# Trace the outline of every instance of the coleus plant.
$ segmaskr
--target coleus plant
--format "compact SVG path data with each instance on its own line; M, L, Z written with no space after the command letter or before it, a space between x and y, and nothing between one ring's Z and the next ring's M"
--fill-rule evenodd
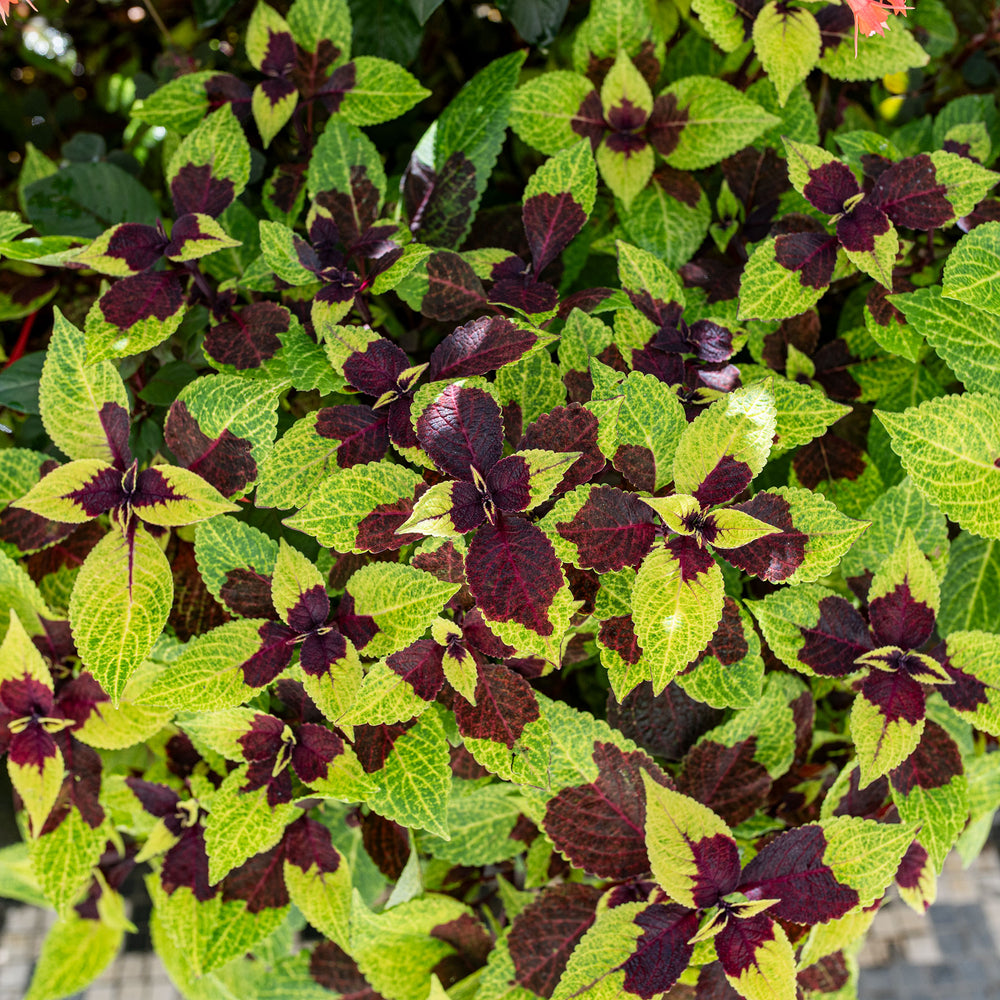
M31 279L29 291L0 292L0 319L33 317L0 391L14 446L0 450L0 730L25 842L0 850L4 887L59 911L28 994L34 1000L73 994L110 963L128 929L123 894L135 872L152 903L151 939L178 988L188 997L341 995L401 1000L653 997L812 1000L857 995L857 949L890 884L922 913L949 849L974 858L997 810L1000 667L1000 450L997 423L1000 214L993 190L1000 121L991 85L974 76L985 27L966 44L938 0L903 5L592 2L549 50L563 13L497 3L513 25L460 18L479 45L458 44L446 31L458 5L400 2L386 6L298 0L280 9L258 2L245 26L219 9L246 49L176 75L129 110L151 137L134 177L112 162L61 162L32 147L0 227L0 278Z

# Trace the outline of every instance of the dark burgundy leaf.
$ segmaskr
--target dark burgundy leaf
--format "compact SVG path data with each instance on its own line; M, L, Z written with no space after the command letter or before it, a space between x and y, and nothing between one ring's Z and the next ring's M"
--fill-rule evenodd
M821 598L818 606L819 618L814 626L799 629L805 641L798 653L798 659L820 675L829 676L843 676L859 669L855 662L857 658L873 648L873 643L867 624L855 608L844 598L837 596Z
M960 752L954 741L940 725L928 718L917 746L910 756L890 772L889 779L893 788L904 795L908 795L916 788L927 790L943 786L962 773L964 769Z
M392 881L398 881L404 869L410 854L410 840L406 828L374 812L370 812L361 817L360 824L363 845L366 852L381 872Z
M829 286L835 267L838 242L836 237L819 233L803 232L778 235L775 239L775 261L787 270L798 272L801 285L819 289Z
M926 643L934 630L936 618L934 608L914 597L910 590L908 582L904 581L893 588L887 593L871 601L868 609L872 630L879 645L891 645L913 650L918 649Z
M382 769L395 743L416 721L415 719L407 722L388 725L358 725L354 727L354 736L353 747L364 771L370 774Z
M684 583L694 580L711 570L715 563L711 553L692 536L676 536L666 543L666 547L680 564L681 578Z
M514 919L508 938L517 983L543 998L551 997L566 967L570 954L594 921L601 891L598 887L581 884L565 884L546 889Z
M118 279L99 300L100 310L107 322L124 331L144 320L152 318L163 321L176 314L183 304L184 291L180 278L174 271L155 271Z
M637 489L646 492L653 492L655 488L656 476L656 462L652 451L648 447L628 444L621 444L612 459L612 463L625 479Z
M639 644L631 614L619 616L613 616L601 622L598 634L599 639L602 644L619 655L625 663L632 665L638 663L642 655L642 650Z
M209 103L209 110L213 111L227 103L231 106L233 112L241 122L246 122L252 114L251 104L252 94L251 88L244 82L232 74L226 73L218 73L205 82L205 93Z
M211 167L207 164L199 166L189 163L182 166L171 182L171 194L177 216L189 213L202 213L217 218L234 200L235 188L230 179L213 177Z
M373 990L358 968L357 963L333 941L325 940L316 946L310 957L309 971L311 976L318 984L340 996L342 1000L383 1000L382 996Z
M585 97L576 113L570 120L570 126L575 133L590 140L593 152L595 152L607 128L604 119L604 112L600 96L596 90L592 90Z
M134 223L126 223L119 226L110 239L105 254L109 257L123 260L132 271L143 271L153 266L163 255L168 242L163 232L156 227Z
M844 203L860 193L857 181L849 167L839 161L831 161L809 171L809 181L804 185L803 193L807 200L821 212L829 216L834 216L844 212Z
M677 786L679 790L710 808L732 827L751 817L766 800L771 788L771 779L766 769L755 759L756 737L751 737L729 747L710 740L704 740L696 744L684 758L682 769L677 777Z
M749 465L725 453L705 478L693 492L693 496L705 508L729 502L750 485L754 474Z
M563 583L559 560L551 543L539 528L518 517L499 516L496 523L485 525L478 530L470 546L466 559L466 574L470 588L485 617L499 621L516 621L543 636L552 635L553 627L547 616L547 611Z
M587 216L579 202L568 191L553 195L544 191L526 199L522 212L525 231L531 251L534 274L539 274L556 259L586 224Z
M579 566L603 573L619 570L627 566L638 568L654 541L656 519L652 509L633 494L608 486L599 486L592 489L587 500L571 521L556 524L557 532L576 546L579 554Z
M474 708L463 699L456 699L454 708L459 730L465 737L501 743L512 751L520 739L525 726L541 717L534 692L527 680L506 667L498 664L485 663L480 665L475 695L477 704Z
M426 408L417 421L417 435L421 446L441 471L457 479L472 482L472 466L481 474L487 473L501 458L503 429L500 408L492 396L483 390L451 384Z
M411 365L405 353L395 344L383 337L369 344L364 351L353 352L344 363L343 368L346 379L357 390L377 398L388 392L397 390L399 375Z
M595 415L578 403L572 403L567 406L559 406L540 417L526 428L519 446L521 450L539 449L557 452L582 452L581 456L571 465L554 491L554 495L559 495L591 480L604 469L605 459L597 444L598 421Z
M274 618L275 611L271 597L271 577L259 573L252 567L246 568L240 567L227 571L225 581L220 589L221 600L235 614L249 618Z
M862 685L861 692L868 701L877 707L881 715L890 723L901 720L912 725L925 718L925 696L922 686L901 671L890 672L874 669L865 678Z
M291 661L297 636L296 631L279 622L265 622L257 629L260 640L260 648L241 665L245 682L252 687L263 687L276 678L288 665Z
M665 94L655 98L652 111L645 128L646 137L655 150L663 157L669 156L677 146L681 135L689 119L688 109L679 107L675 95Z
M842 217L837 224L837 237L845 250L853 252L872 252L875 248L875 238L888 232L892 226L888 216L880 209L864 200L851 213Z
M766 913L778 919L805 925L811 925L839 918L858 905L860 900L856 890L837 881L830 867L822 859L828 843L821 826L810 824L783 833L761 849L744 870L739 890L750 899L779 899Z
M303 815L288 826L283 839L285 847L285 859L305 872L315 865L319 873L333 873L339 868L341 859L340 855L333 846L329 830L322 824Z
M274 356L282 346L279 334L287 332L289 328L289 315L286 310L271 302L251 303L234 314L231 320L211 328L205 336L204 349L214 360L241 370L256 368Z
M695 1000L742 1000L741 996L730 984L719 961L712 961L701 969L696 986Z
M697 908L708 908L715 905L738 886L740 874L740 861L736 843L731 837L721 834L716 834L695 840L687 840L696 866L696 872L692 874L692 894Z
M793 461L793 467L800 484L813 491L821 482L839 479L856 480L865 469L866 464L863 452L857 445L846 440L831 432L827 433L803 446L797 451Z
M208 590L198 570L193 544L174 537L175 550L170 562L174 586L173 602L168 621L181 641L187 641L208 631L230 620L230 616Z
M531 500L530 488L531 470L527 460L521 456L516 454L500 460L486 475L486 485L493 502L497 508L505 511L516 512L527 509Z
M571 860L574 866L599 877L620 880L636 877L650 871L645 842L646 807L642 773L647 773L663 786L672 787L672 783L648 757L637 751L626 753L613 744L600 742L594 745L593 758L599 774L593 782L563 789L548 801L543 825L556 848Z
M699 922L697 912L675 904L655 904L640 912L633 921L644 930L636 942L635 951L624 964L625 978L623 985L627 992L643 998L658 996L673 986L690 961L694 948L690 941L697 931Z
M70 536L79 526L74 523L55 522L29 511L17 508L7 507L0 514L0 541L13 545L22 552L30 552L44 549Z
M900 888L911 889L918 889L921 882L926 875L930 866L929 856L926 850L918 841L914 840L903 857L897 870L895 878Z
M257 479L257 465L251 454L250 442L234 435L227 428L217 438L212 439L205 435L183 401L177 400L171 406L165 427L165 441L180 465L199 474L225 496L231 496L243 491Z
M872 202L884 211L895 224L917 230L927 230L940 227L950 222L954 216L954 210L946 196L947 187L938 180L933 162L929 154L923 153L891 165L880 174L869 197Z
M407 683L419 697L429 702L436 698L444 683L444 675L442 667L444 648L430 639L420 639L404 649L389 656L386 661L387 666Z
M776 925L768 913L764 912L744 919L729 919L715 939L716 951L725 973L735 979L757 965L756 953L758 949L777 937Z
M338 467L344 468L376 461L383 457L389 445L387 422L388 415L385 409L375 410L367 405L342 405L323 409L318 412L315 428L318 436L341 441L336 450Z
M412 159L406 177L406 198L411 230L426 244L449 248L457 247L469 226L477 193L475 164L464 152L454 151L447 159L438 173ZM454 319L458 316L434 316L441 319ZM456 255L448 254L455 261L461 260ZM422 310L426 316L435 314Z
M306 163L280 163L271 178L269 201L281 212L287 215L292 212L299 195L303 190L306 183Z
M329 764L344 752L344 743L340 736L321 725L313 723L306 723L299 726L295 733L296 743L292 750L291 765L297 775L304 783L309 784L326 776Z
M678 684L669 684L658 696L653 696L651 683L646 681L631 691L619 706L609 691L607 702L607 717L609 723L650 752L669 761L679 761L701 735L719 724L723 718L723 712L693 699Z
M842 951L838 951L824 957L796 974L799 987L821 993L834 994L849 982L851 976Z
M532 332L519 328L506 318L496 316L480 318L457 328L440 342L431 355L428 376L430 380L455 379L486 374L519 359L537 342L537 336Z
M224 901L241 900L245 902L248 913L259 913L266 909L279 909L289 905L290 898L284 882L283 871L285 850L280 844L267 851L255 856L225 877L221 884Z
M805 558L805 546L809 537L794 527L789 503L785 498L777 494L761 492L750 500L732 507L782 530L780 534L773 534L736 548L727 550L725 554L726 560L736 567L772 583L788 579L802 564Z
M338 607L336 615L336 622L342 634L351 640L354 645L358 650L362 650L376 633L381 630L375 623L374 618L368 615L357 615L354 610L354 598L349 592L345 592Z
M482 284L469 263L455 253L440 251L434 253L427 261L428 290L420 304L420 313L429 318L444 321L457 321L485 303L486 297Z
M362 551L376 553L395 550L404 545L419 541L422 536L409 533L397 534L397 530L412 514L415 502L415 497L405 497L396 501L379 504L359 522L354 549ZM418 493L422 490L422 486L418 485Z
M864 818L876 818L889 795L889 785L886 777L880 776L864 788L860 788L860 770L854 767L850 774L847 789L833 811L833 816L848 815Z
M469 914L463 914L456 919L437 925L430 930L430 937L445 942L455 949L455 954L447 956L438 963L433 970L446 987L466 978L478 969L486 965L493 946L493 940L480 922Z

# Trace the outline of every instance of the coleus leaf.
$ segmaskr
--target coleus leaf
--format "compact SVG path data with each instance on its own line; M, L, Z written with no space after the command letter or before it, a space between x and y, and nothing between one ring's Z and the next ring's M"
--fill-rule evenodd
M52 441L72 459L96 459L114 463L121 453L120 430L122 422L127 429L129 408L125 388L115 367L109 362L103 361L91 366L85 363L85 343L83 334L56 309L52 337L47 350L39 385L39 404L42 420Z
M781 235L763 240L755 246L741 276L738 319L783 319L797 315L811 308L823 296L832 278L837 260L837 240L823 233L812 232Z
M792 90L803 81L820 58L820 28L811 12L801 9L793 10L780 8L776 2L768 2L753 20L753 36L755 51L776 90L779 104L784 107Z
M430 381L447 380L487 374L517 360L538 343L540 338L538 333L518 326L503 316L481 317L455 329L437 345L431 355L427 376Z
M623 879L639 876L650 870L645 841L645 795L640 781L643 771L663 786L670 787L670 780L643 754L637 751L628 755L612 744L598 743L594 750L594 761L598 769L598 778L590 784L565 788L548 801L543 827L555 845L577 867L602 878Z
M674 483L678 492L692 495L704 506L728 502L748 486L753 477L762 470L767 460L776 425L774 402L766 383L758 383L737 390L714 402L687 427L681 437L674 458Z
M114 527L90 553L79 572L70 601L69 616L75 642L83 661L116 705L121 698L129 678L147 656L167 621L173 594L173 583L169 565L161 549L143 527L134 524L124 531Z
M261 531L232 518L218 518L198 525L195 532L195 551L199 574L211 594L230 611L243 617L260 618L269 616L273 611L271 596L271 582L279 546Z
M943 646L934 650L935 657L939 660L953 683L942 685L938 690L951 709L980 729L995 736L1000 729L1000 674L993 659L998 647L997 636L981 631L951 632Z
M32 834L38 836L59 795L66 769L63 755L52 734L53 721L61 728L61 720L52 719L53 701L53 684L49 670L21 623L15 611L11 610L9 626L0 649L0 706L4 719L4 749L8 754L8 770L12 784L24 803Z

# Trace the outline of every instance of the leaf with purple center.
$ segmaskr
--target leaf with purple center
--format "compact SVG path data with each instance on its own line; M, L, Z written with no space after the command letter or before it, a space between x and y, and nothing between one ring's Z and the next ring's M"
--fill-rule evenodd
M274 9L265 3L259 2L254 9L247 27L247 53L253 66L269 78L254 87L251 104L254 119L266 148L291 117L298 102L298 90L290 78L296 64L297 47L287 23Z
M9 626L0 649L0 753L8 754L8 771L13 785L24 804L33 836L38 836L58 797L66 770L63 757L54 736L73 724L73 720L64 718L56 710L52 678L47 666L22 625L15 611L11 609Z

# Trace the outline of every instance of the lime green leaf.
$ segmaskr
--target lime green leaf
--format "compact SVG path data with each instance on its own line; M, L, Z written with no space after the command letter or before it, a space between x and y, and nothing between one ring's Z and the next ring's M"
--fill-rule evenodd
M259 227L261 251L268 266L278 277L289 284L296 286L314 285L317 281L317 276L301 264L297 250L298 245L305 245L305 241L298 237L291 228L280 222L260 220Z
M739 301L739 319L783 319L795 316L810 309L825 293L828 286L817 288L802 283L799 272L787 270L775 260L775 240L769 237L756 245L744 269L741 281Z
M414 76L396 63L389 60L367 56L359 56L353 62L355 70L355 82L345 94L337 112L350 124L358 126L376 125L398 117L430 95L430 91L420 85Z
M998 182L997 174L971 159L956 153L939 150L930 153L937 180L946 187L945 196L952 206L956 217L960 218L969 214Z
M448 744L439 714L435 711L424 712L415 724L396 739L383 767L372 776L381 788L369 798L369 803L374 810L404 826L420 828L445 839L450 839L447 823L451 776Z
M940 589L938 579L929 562L917 545L913 531L907 528L899 545L880 566L874 576L867 597L868 604L890 593L905 583L908 590L909 600L920 602L930 608L936 617L940 604Z
M246 902L241 900L225 901L221 892L204 902L199 902L187 886L178 887L170 895L164 890L156 874L147 877L146 884L153 903L155 916L174 945L185 956L187 969L196 976L201 976L246 953L280 926L286 918L289 908L266 908L255 914L248 913Z
M269 577L273 574L279 545L261 531L233 518L219 517L198 524L195 531L195 553L199 574L211 594L221 602L221 593L230 573L236 569L249 570L258 576Z
M108 829L102 823L93 829L82 817L78 809L72 806L56 828L30 842L32 864L40 885L49 903L64 917L68 916L72 906L80 900L89 884L93 869L98 863L108 838Z
M350 953L356 960L361 971L376 991L388 1000L426 1000L431 971L442 960L456 952L452 945L432 935L435 928L471 915L467 906L446 896L428 895L392 907L378 914L371 913L359 900L355 901L351 919Z
M144 99L135 102L129 112L131 118L168 129L183 135L191 131L204 120L209 107L209 101L205 86L209 80L218 75L216 70L204 70L182 75L166 83Z
M860 907L868 907L882 896L896 874L900 861L916 835L916 826L907 822L891 824L849 816L840 816L821 823L827 844L822 861L831 868L834 878L840 883L851 886L858 894Z
M913 724L902 717L890 719L861 693L855 697L850 716L850 728L855 747L860 773L860 787L864 788L909 757L918 744L926 722L923 717Z
M633 592L633 617L636 632L652 682L654 694L658 694L675 675L689 664L708 644L722 616L724 583L721 570L714 562L706 571L691 575L685 572L680 561L666 548L657 548L646 557L637 574Z
M66 523L82 523L92 518L81 503L72 496L90 483L102 472L114 468L100 459L82 459L73 461L52 470L11 506L24 509L50 520Z
M301 508L305 506L321 482L338 467L336 453L341 443L339 439L324 437L317 433L316 426L319 411L312 411L295 422L277 442L260 469L260 476L255 495L255 504L260 507ZM323 366L329 367L324 357Z
M984 537L1000 538L1000 465L1000 417L993 397L982 393L967 393L932 399L900 413L876 411L876 415L889 434L892 446L915 485L926 498L964 528Z
M725 52L732 52L745 42L744 21L735 5L726 0L692 0L691 8L698 16L699 20L713 41Z
M814 17L807 9L779 7L775 0L770 0L758 14L753 23L753 37L756 54L776 89L780 105L784 106L793 88L803 81L816 64L820 54L820 29Z
M239 619L225 624L206 633L190 643L178 659L163 670L135 699L138 704L188 711L207 711L233 707L243 704L252 696L253 690L244 681L241 665L260 648L259 628L264 622L259 619Z
M772 460L779 455L805 444L824 433L827 428L852 410L849 406L830 400L825 393L811 385L773 375L770 384L770 389L775 401L777 441L773 444L770 456Z
M587 95L595 89L584 75L566 71L555 70L541 74L519 88L513 96L510 117L511 127L524 142L549 156L580 142L580 137L571 124Z
M209 881L214 884L255 855L268 850L280 841L286 827L299 813L294 803L279 803L273 807L268 804L266 787L250 791L242 790L247 781L247 765L228 773L212 800L211 809L205 822L205 846L209 861Z
M544 163L529 179L522 200L523 204L536 195L569 193L588 218L594 207L597 189L597 177L589 142L581 139L574 145L560 151Z
M973 710L950 706L962 717L978 728L994 736L1000 736L1000 636L980 631L966 631L949 634L946 641L946 654L952 666L975 678L983 686L979 702Z
M98 749L111 750L124 749L146 741L170 721L172 713L168 710L135 704L132 699L139 698L156 676L160 668L147 660L132 674L117 708L108 701L100 702L81 727L73 732L80 741Z
M675 273L667 267L657 255L619 240L616 244L618 255L618 272L623 290L641 297L645 292L654 299L664 303L675 302L683 306L686 300L682 284Z
M418 695L410 685L383 660L369 667L354 697L349 711L343 716L334 720L352 725L370 725L389 724L408 721L422 714L432 703Z
M45 940L25 1000L56 1000L81 991L95 980L113 960L124 940L124 929L107 926L99 921L83 919L74 914L52 926Z
M944 635L963 630L979 630L1000 633L1000 606L994 596L1000 592L1000 543L992 539L981 539L962 530L951 543L947 571L941 586L941 606L938 617L938 629Z
M674 97L679 109L687 113L675 150L665 159L674 168L689 170L712 166L751 143L770 127L778 123L779 119L765 111L759 105L725 82L710 76L690 76L671 84L662 94Z
M349 948L349 922L351 907L351 873L345 858L341 857L339 864L335 872L322 872L314 865L307 871L286 859L284 866L284 880L291 899L310 923L326 937L334 941L343 949Z
M946 783L928 788L916 784L904 794L892 784L892 798L898 809L902 822L919 828L918 841L928 851L929 861L936 873L940 874L945 858L965 826L969 816L969 801L966 777L963 772L954 776Z
M143 528L136 526L131 543L115 526L95 547L87 557L78 575L70 604L69 615L75 641L83 662L116 704L122 696L129 678L147 656L166 623L173 597L173 580L169 564L159 546Z
M892 273L899 248L899 237L894 227L890 222L888 231L873 236L873 250L854 251L844 248L844 252L849 260L860 270L888 289L892 289Z
M834 79L848 81L875 80L892 73L900 73L927 65L930 57L915 40L899 17L890 17L883 37L860 36L855 54L853 25L845 31L839 44L828 47L818 63L820 69Z
M258 83L254 88L251 99L251 109L254 121L257 126L264 148L268 147L273 139L289 121L298 103L299 95L296 90L283 94L275 101L268 93L263 83Z
M43 631L39 616L52 620L57 617L48 607L45 600L34 582L23 567L10 558L6 553L0 551L0 612L0 635L5 635L7 630L8 612L17 616L29 634L36 635Z
M244 132L230 104L226 103L207 117L180 144L169 161L166 173L167 184L171 185L181 169L188 165L197 167L208 166L214 180L226 180L232 183L232 199L237 198L245 188L250 175L250 147Z
M961 301L975 308L1000 316L1000 222L989 222L979 226L963 237L949 255L945 267L942 292L944 297Z
M279 550L273 573L271 595L275 610L283 622L289 623L289 614L300 602L305 594L312 589L319 588L320 592L325 593L325 586L323 576L312 562L282 539L279 543Z
M455 787L448 804L447 826L451 836L451 841L431 836L421 837L421 846L435 857L444 859L456 864L478 867L507 861L523 850L523 844L509 837L523 808L523 802L513 788L498 783L477 787L464 783Z
M90 367L85 362L85 336L56 309L52 337L48 346L39 386L39 405L43 423L51 440L72 459L96 458L113 463L114 457L100 415L105 406L118 406L128 414L129 407L125 388L115 367L106 360Z
M737 993L748 1000L794 1000L798 995L795 978L796 965L794 951L783 928L776 921L772 923L773 937L754 948L752 959L744 970L737 976L726 974L726 978Z
M255 6L247 25L245 42L247 57L254 68L260 71L266 56L271 34L291 34L291 29L283 17L273 7L261 1Z
M323 39L332 42L338 53L333 64L338 65L348 59L352 41L352 24L350 8L346 0L295 0L287 14L287 22L296 43L310 53L316 53Z
M902 311L908 323L923 336L934 350L952 369L968 390L1000 395L1000 325L994 317L970 303L944 298L940 287L932 286L907 294L894 296L889 300Z

